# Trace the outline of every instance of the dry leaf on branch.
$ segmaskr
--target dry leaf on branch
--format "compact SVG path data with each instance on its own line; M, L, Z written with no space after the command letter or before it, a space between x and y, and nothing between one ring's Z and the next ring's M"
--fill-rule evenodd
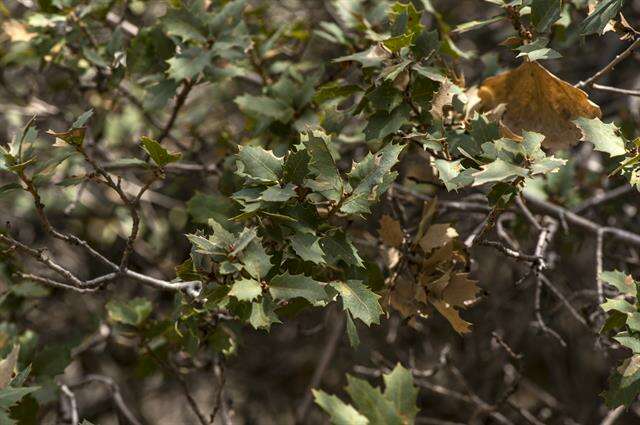
M399 247L402 245L404 237L404 233L401 226L399 222L388 215L382 215L380 222L379 234L382 241L385 245L392 247Z
M506 106L500 120L505 137L521 135L523 130L533 131L545 135L542 146L552 150L565 149L577 143L583 135L572 121L579 117L594 118L601 116L600 107L589 100L585 92L572 86L554 75L536 62L525 62L517 68L486 79L479 88L478 95L481 99L479 110L483 112L494 110L504 104Z

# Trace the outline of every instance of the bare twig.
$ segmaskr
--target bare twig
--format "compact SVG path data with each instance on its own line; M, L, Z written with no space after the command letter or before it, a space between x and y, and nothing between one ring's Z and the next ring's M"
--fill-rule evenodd
M345 324L345 320L344 315L340 314L338 318L334 322L332 329L315 371L309 384L308 389L302 402L299 407L296 417L298 423L305 423L305 419L312 402L312 394L311 390L318 387L320 384L323 376L336 351L344 330Z
M68 386L64 384L60 386L60 389L65 398L61 399L66 401L66 403L62 403L62 411L68 416L64 419L67 419L71 425L79 425L79 416L76 397L74 393L70 390Z
M590 86L596 81L606 74L613 70L615 66L631 54L636 48L640 46L640 37L639 37L621 53L618 55L609 63L604 67L589 78L576 84L575 87L581 88Z
M601 228L597 230L596 245L596 252L595 256L596 272L596 285L598 297L598 303L601 304L604 302L604 297L603 282L601 278L601 275L603 271L603 247L605 228Z
M620 406L608 412L608 414L603 419L601 423L601 425L613 425L619 417L623 414L625 410L625 406Z
M573 209L572 212L576 214L579 214L589 209L610 201L625 195L633 190L633 186L626 184L620 186L616 188L594 196L586 200Z
M597 84L592 84L592 88L602 91L618 94L631 96L635 96L640 97L640 90L635 90L625 89L609 86Z
M126 404L123 398L119 387L112 378L101 375L91 374L84 377L78 382L72 385L69 385L70 388L78 388L90 383L96 382L104 385L109 388L112 398L120 414L132 425L142 425L142 422L139 421Z

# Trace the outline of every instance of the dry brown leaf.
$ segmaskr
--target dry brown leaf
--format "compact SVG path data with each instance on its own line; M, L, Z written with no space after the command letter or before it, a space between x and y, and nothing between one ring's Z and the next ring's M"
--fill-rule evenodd
M470 302L475 300L477 295L480 290L476 285L476 281L470 280L467 273L456 273L451 278L449 283L444 290L442 294L442 299L453 306L462 307L466 307L466 303Z
M388 215L382 215L380 222L379 234L382 241L385 245L392 247L399 247L402 245L404 237L404 233L401 226L399 222Z
M417 286L412 279L399 276L396 280L393 288L389 293L389 304L405 318L416 314L417 310L417 304L416 302L418 297Z
M448 320L455 331L461 334L468 333L471 331L471 323L467 322L461 318L457 310L454 309L451 305L444 301L434 298L428 298L431 303L438 311L441 314Z
M430 252L432 249L444 246L447 243L458 236L458 234L454 228L450 227L450 223L443 223L439 224L434 224L429 227L424 235L418 243L425 252Z
M486 79L479 88L478 95L481 99L480 111L492 111L502 104L507 105L500 121L512 134L521 135L523 130L533 131L546 135L542 146L553 150L564 149L577 143L583 135L572 121L579 117L594 118L601 116L600 107L589 100L585 92L572 86L554 75L536 62L525 62L517 68Z

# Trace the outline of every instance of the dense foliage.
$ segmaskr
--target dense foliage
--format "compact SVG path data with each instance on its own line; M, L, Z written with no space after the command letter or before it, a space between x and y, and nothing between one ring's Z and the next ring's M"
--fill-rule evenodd
M331 423L342 424L479 423L594 423L633 420L640 413L640 284L636 281L640 228L636 218L640 173L639 90L600 85L605 79L637 86L640 2L628 0L331 1L189 0L21 0L0 2L1 181L0 276L0 423L214 423ZM261 380L284 396L275 406L250 400ZM312 335L327 329L327 341L303 337L308 323L316 323ZM338 365L336 351L345 349L345 363ZM291 383L275 377L290 369ZM558 310L571 324L556 324ZM162 404L174 413L162 418ZM562 378L570 368L577 380ZM483 357L485 371L472 358ZM611 370L607 385L601 372Z

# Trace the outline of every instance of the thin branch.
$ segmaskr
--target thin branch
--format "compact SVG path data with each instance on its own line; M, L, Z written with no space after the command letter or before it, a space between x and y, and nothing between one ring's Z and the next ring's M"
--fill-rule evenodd
M598 297L598 303L601 304L604 302L604 295L603 282L601 278L603 271L603 247L605 228L601 228L597 230L596 245L596 252L595 256L596 272L596 285Z
M640 46L640 36L620 54L618 55L608 64L589 78L576 84L575 87L581 88L590 86L603 76L613 70L615 66L631 54L636 48Z
M553 293L562 303L576 320L588 328L591 329L585 318L581 315L569 301L555 285L543 274L541 274L540 277L545 286L550 289Z
M505 255L516 260L521 261L533 263L538 263L544 260L540 257L535 255L531 255L520 252L507 247L501 243L496 241L483 240L483 241L478 242L479 245L488 246L493 248L501 252Z
M67 404L62 403L62 409L64 413L68 414L67 418L71 425L79 425L79 415L78 411L77 402L75 395L69 388L67 385L61 385L60 388L61 392L64 396L63 400L66 400Z
M108 387L116 407L122 416L132 425L143 425L132 412L124 401L119 387L112 378L101 375L92 374L86 376L81 380L73 385L69 385L70 388L78 388L87 384L95 382L102 384Z
M613 425L617 420L624 412L625 411L625 407L624 406L620 406L608 412L608 414L603 419L601 423L601 425Z
M162 131L157 137L158 144L162 142L170 133L175 123L179 113L181 109L185 103L190 92L196 83L195 79L190 80L184 80L182 89L176 98L175 104L169 119L162 130Z
M640 97L640 90L635 90L625 89L609 86L597 84L592 84L592 88L602 91L618 94L624 95L635 96Z
M341 314L338 319L334 321L334 325L328 337L328 339L317 366L310 382L304 398L298 410L296 415L298 423L305 423L305 419L312 402L312 394L311 390L318 387L336 351L339 342L343 333L345 325L345 320L344 315Z
M602 204L613 200L617 198L625 195L630 192L634 190L633 186L626 184L620 186L616 188L594 196L586 200L573 209L572 212L576 214L579 214L591 208L598 206Z

